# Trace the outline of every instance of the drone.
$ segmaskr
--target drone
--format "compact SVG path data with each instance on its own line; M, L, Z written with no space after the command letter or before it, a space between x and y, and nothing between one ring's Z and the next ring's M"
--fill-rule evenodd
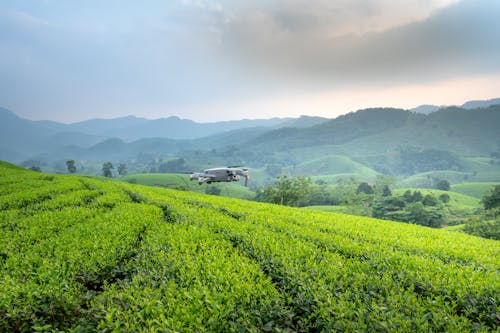
M204 172L194 173L190 174L190 180L197 180L200 186L202 183L223 182L239 181L241 176L245 178L245 186L247 186L249 177L248 168L236 167L223 167L219 168L213 168L204 170Z

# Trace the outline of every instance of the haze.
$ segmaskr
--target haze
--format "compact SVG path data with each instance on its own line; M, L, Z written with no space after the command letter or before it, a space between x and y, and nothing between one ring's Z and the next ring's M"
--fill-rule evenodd
M131 114L147 118L177 116L205 122L247 118L263 118L308 115L330 117L368 107L387 106L410 108L423 104L449 105L460 104L468 100L498 97L500 84L500 2L495 0L411 0L407 1L371 0L308 0L240 1L222 0L122 1L4 0L0 5L0 106L5 107L28 119L48 119L65 122L71 122L92 118L112 118Z

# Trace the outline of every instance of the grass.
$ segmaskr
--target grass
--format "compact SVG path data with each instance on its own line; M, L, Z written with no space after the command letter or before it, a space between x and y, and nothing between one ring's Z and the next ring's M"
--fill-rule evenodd
M432 188L433 184L433 179L437 179L446 180L452 183L460 183L464 181L468 178L468 174L464 172L456 171L444 170L439 171L433 171L421 173L416 174L403 179L399 181L396 185L402 188Z
M490 190L495 186L500 185L500 182L466 182L468 183L455 184L451 186L451 191L474 197L480 199Z
M354 177L357 179L368 181L374 181L378 173L372 169L345 156L333 155L329 155L309 161L287 168L282 171L294 175L304 175L302 176L314 175L313 179L320 179L334 184L339 178L347 178Z

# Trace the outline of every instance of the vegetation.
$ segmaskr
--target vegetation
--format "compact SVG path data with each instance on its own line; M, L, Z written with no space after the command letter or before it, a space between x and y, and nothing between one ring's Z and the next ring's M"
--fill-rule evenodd
M110 162L105 162L102 167L102 173L104 177L108 177L109 178L113 177L113 174L112 169L114 168L112 163Z
M117 170L119 175L122 176L126 175L128 173L127 169L126 164L122 163L120 163Z
M498 313L500 285L498 279L500 243L463 234L367 218L302 210L286 207L130 184L106 179L99 180L83 176L39 174L0 163L0 244L0 331L130 331L140 329L147 331L336 331L496 331L500 323Z
M497 185L483 197L482 202L484 209L484 213L471 219L470 219L463 229L464 232L482 237L500 240L500 185Z
M443 203L438 201L432 194L422 195L420 191L416 191L412 192L409 190L400 196L392 196L382 197L374 202L372 211L373 217L387 219L397 221L402 221L436 228L440 227L446 220L446 216L443 207Z
M451 191L463 194L474 197L480 199L492 188L497 185L500 185L500 183L490 182L464 182L466 183L452 184Z
M450 183L446 180L438 180L436 184L436 189L447 191L448 191L452 188L451 187Z
M291 206L297 206L299 202L307 199L311 195L312 189L312 182L310 178L302 177L301 176L290 178L286 176L282 176L277 178L274 184L266 186L263 190L258 192L256 196L257 201L274 203L277 204Z
M77 169L76 168L76 164L75 160L69 160L65 162L67 163L66 164L68 173L76 173Z

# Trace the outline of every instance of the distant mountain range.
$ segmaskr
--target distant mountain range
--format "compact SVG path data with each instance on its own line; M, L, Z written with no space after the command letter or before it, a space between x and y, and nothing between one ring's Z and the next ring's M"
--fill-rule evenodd
M494 98L496 99L482 100L477 100L469 101L461 105L460 107L466 109L485 108L494 105L500 104L500 98ZM428 114L449 106L440 106L424 104L409 110L416 113Z
M197 169L214 165L246 165L256 168L265 168L271 174L276 170L286 170L290 173L308 169L314 172L333 168L334 161L340 161L354 170L361 170L372 178L377 172L408 175L431 170L446 170L470 172L466 159L477 157L500 156L500 102L500 98L488 101L473 101L465 103L463 107L447 107L425 114L432 106L421 107L421 112L389 108L376 108L361 110L332 119L317 117L283 118L231 121L211 123L199 123L174 117L150 120L131 116L113 119L95 119L72 124L65 124L49 121L33 121L20 118L11 111L0 108L0 160L27 165L37 161L48 166L48 170L65 172L64 161L74 159L86 165L94 164L92 172L99 172L99 166L104 161L125 162L131 167L141 171L158 168L159 162L174 158L183 158L187 166ZM490 172L486 179L500 179L500 166L486 164L480 167Z
M68 150L80 152L88 148L91 157L96 158L92 153L101 147L110 145L111 141L114 145L114 154L122 150L121 146L126 146L128 142L132 142L140 140L153 142L159 139L163 142L168 141L170 148L172 140L192 140L215 135L211 142L216 141L218 134L244 129L251 129L255 133L282 126L306 127L329 120L325 118L316 117L286 118L275 118L267 119L226 121L209 123L200 123L189 120L173 117L150 120L132 116L110 119L95 119L69 124L64 124L51 121L34 121L21 118L11 111L0 107L0 159L15 162L34 157L41 157L48 158ZM224 137L221 141L228 141Z

